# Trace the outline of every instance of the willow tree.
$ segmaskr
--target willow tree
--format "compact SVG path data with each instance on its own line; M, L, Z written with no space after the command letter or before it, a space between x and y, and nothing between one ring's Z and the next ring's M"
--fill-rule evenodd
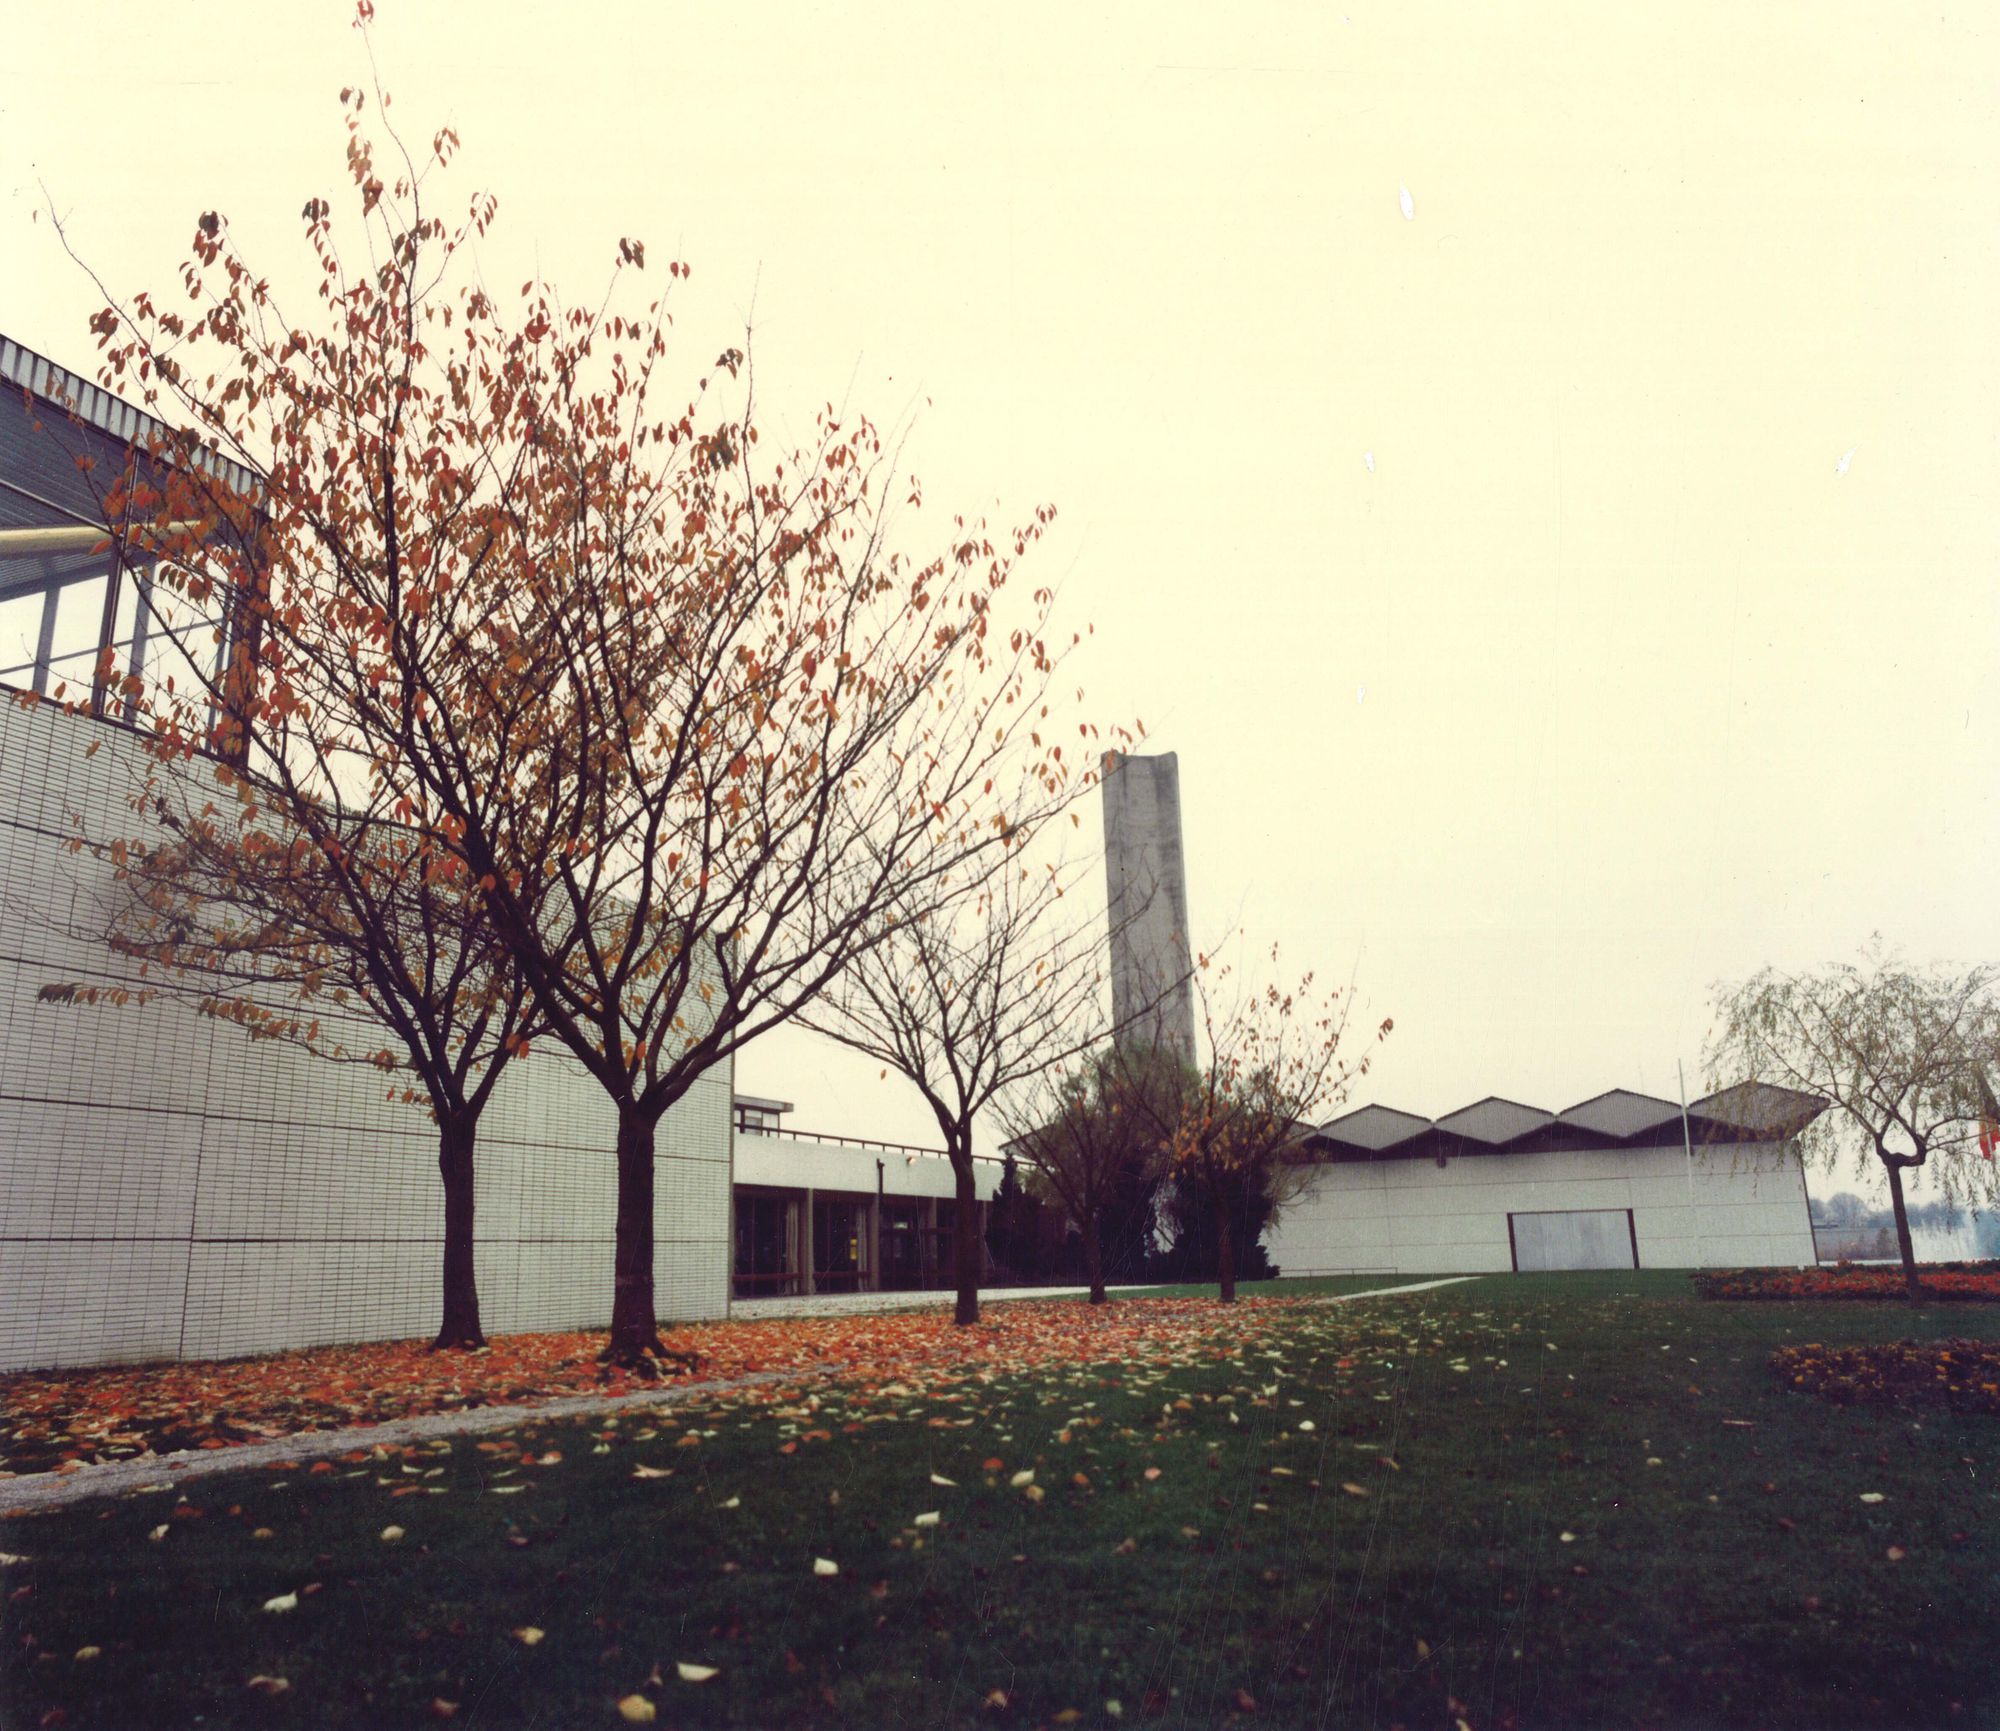
M1993 1116L1986 1072L2000 1055L2000 974L1983 965L1961 971L1915 966L1871 946L1859 960L1794 974L1769 966L1734 986L1718 987L1707 1063L1713 1077L1775 1084L1811 1094L1831 1106L1796 1134L1802 1158L1832 1169L1848 1161L1879 1166L1889 1190L1908 1297L1915 1304L1922 1296L1905 1195L1906 1174L1928 1171L1950 1201L1993 1200L2000 1192L1983 1129Z
M254 475L248 496L191 467L170 495L134 490L118 501L117 526L163 544L166 582L229 595L239 616L213 716L169 719L242 777L263 758L322 761L321 782L368 788L408 830L421 869L465 873L542 1022L604 1089L615 1112L616 1217L610 1357L636 1364L659 1349L654 1293L654 1132L665 1111L739 1046L798 1013L881 934L889 910L921 910L933 885L949 893L1071 793L1073 777L1049 718L1049 689L1067 648L1051 643L1049 590L1022 595L1013 568L1054 516L1046 506L1006 534L956 518L927 554L902 551L897 511L922 504L873 423L824 408L801 449L765 455L746 355L734 345L676 394L667 294L628 309L647 251L622 239L604 295L580 305L531 279L511 312L483 285L466 252L497 212L484 194L451 223L433 213L456 138L441 131L421 162L352 89L344 94L351 210L314 196L302 215L318 286L316 307L285 308L215 213L202 218L175 297L115 299L98 317L106 384L135 383ZM1013 805L992 801L996 769L1026 764Z

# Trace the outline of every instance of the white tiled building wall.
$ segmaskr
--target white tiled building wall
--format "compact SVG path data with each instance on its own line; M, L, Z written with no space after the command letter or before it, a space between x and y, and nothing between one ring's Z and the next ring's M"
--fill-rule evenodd
M368 1067L333 1066L164 1002L120 1009L38 1003L44 983L129 978L129 965L81 936L109 868L61 848L81 820L90 835L132 834L128 796L139 755L128 733L46 707L28 710L0 700L0 1369L239 1355L327 1342L429 1335L438 1322L443 1207L432 1126L422 1109L386 1100L388 1078ZM611 1307L614 1115L599 1087L547 1042L505 1076L481 1122L477 1154L477 1272L487 1332L606 1325ZM659 1124L656 1216L658 1303L663 1318L725 1315L729 1273L730 1076L725 1064L705 1077Z
M1632 1209L1640 1267L1726 1267L1815 1263L1803 1169L1790 1144L1697 1147L1692 1166L1682 1148L1615 1149L1456 1157L1440 1170L1431 1158L1330 1164L1314 1168L1303 1190L1281 1209L1264 1239L1270 1256L1286 1277L1345 1272L1440 1273L1510 1270L1509 1212Z

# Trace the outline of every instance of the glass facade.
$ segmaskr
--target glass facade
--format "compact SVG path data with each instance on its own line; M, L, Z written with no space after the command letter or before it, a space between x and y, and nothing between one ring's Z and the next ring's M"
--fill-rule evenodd
M732 1293L739 1299L882 1291L947 1290L956 1283L955 1204L946 1200L740 1185L734 1191Z
M784 1296L796 1293L800 1287L791 1252L795 1203L783 1195L738 1190L735 1196L733 1294L740 1298Z

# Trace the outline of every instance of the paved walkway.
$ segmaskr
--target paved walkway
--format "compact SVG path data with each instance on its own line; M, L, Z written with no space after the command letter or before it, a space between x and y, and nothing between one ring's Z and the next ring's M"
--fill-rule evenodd
M1316 1301L1323 1303L1340 1303L1381 1296L1421 1292L1466 1282L1481 1276L1445 1277L1417 1283L1399 1285L1346 1294L1330 1295Z
M729 1380L669 1384L622 1395L584 1395L527 1405L489 1406L423 1415L363 1427L298 1433L290 1437L222 1449L184 1451L88 1466L69 1473L40 1473L0 1482L0 1516L50 1509L95 1496L150 1490L166 1491L221 1472L338 1456L354 1451L511 1429L523 1424L678 1403L755 1386L806 1381L838 1373L845 1366L827 1363L810 1372L764 1372ZM926 1292L829 1296L809 1299L752 1301L732 1306L732 1319L808 1314L844 1314L907 1310L952 1302L951 1293ZM1427 1291L1478 1277L1460 1276L1317 1298L1310 1302L1335 1304L1388 1295ZM982 1305L996 1301L1081 1295L1084 1286L983 1291ZM1144 1287L1122 1287L1111 1292L1144 1291Z
M955 1293L945 1289L919 1291L836 1294L731 1301L730 1320L753 1320L807 1316L887 1313L953 1305ZM982 1306L999 1302L1086 1296L1087 1285L982 1289L979 1296ZM1151 1289L1140 1286L1114 1286L1106 1289L1111 1295Z
M0 1481L0 1517L18 1510L42 1510L89 1497L150 1489L167 1490L224 1471L312 1460L381 1447L510 1429L526 1423L673 1404L770 1383L798 1384L845 1368L831 1363L809 1372L762 1372L730 1380L678 1383L626 1394L567 1397L529 1405L488 1406L416 1416L368 1426L298 1433L289 1437L220 1449L183 1451L87 1466L70 1473L42 1473Z
M948 1290L881 1292L732 1301L730 1320L746 1320L823 1315L881 1314L952 1305L955 1296ZM1000 1302L1085 1296L1087 1285L981 1289L981 1306ZM1420 1292L1473 1279L1479 1276L1458 1276L1323 1297L1299 1295L1310 1302L1336 1303L1403 1292ZM1255 1297L1287 1297L1283 1278L1270 1284L1258 1283ZM1107 1287L1111 1296L1158 1290L1156 1284Z

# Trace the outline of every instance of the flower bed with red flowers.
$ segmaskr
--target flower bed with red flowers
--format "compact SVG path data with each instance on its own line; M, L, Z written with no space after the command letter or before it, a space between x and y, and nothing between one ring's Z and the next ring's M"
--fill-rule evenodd
M1906 1300L1908 1295L1904 1271L1896 1265L1861 1266L1842 1263L1812 1270L1758 1269L1696 1272L1692 1277L1698 1295L1707 1299L1787 1301L1854 1300ZM2000 1263L1988 1261L1927 1264L1919 1268L1919 1283L1926 1298L1944 1302L2000 1302Z
M1928 1341L1900 1341L1870 1345L1835 1347L1812 1344L1783 1347L1772 1355L1770 1367L1786 1385L1833 1402L1899 1406L1945 1406L1960 1412L2000 1414L2000 1342L1960 1338Z

